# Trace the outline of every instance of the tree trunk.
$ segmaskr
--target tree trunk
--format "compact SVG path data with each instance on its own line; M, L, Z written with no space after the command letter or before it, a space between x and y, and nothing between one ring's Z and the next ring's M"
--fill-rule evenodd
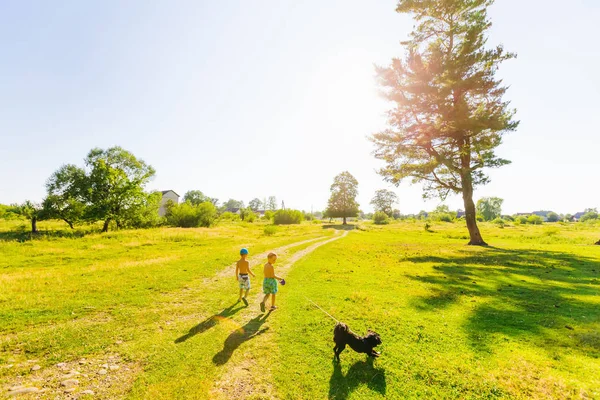
M487 246L482 237L478 228L476 218L476 210L475 205L473 201L473 191L471 179L470 175L465 180L463 177L463 198L465 210L465 216L467 227L469 232L470 238L468 245L472 245Z
M37 226L37 217L33 217L31 220L31 223L32 233L38 233Z
M600 240L597 240L599 241L594 244L596 245L600 245Z
M104 221L104 223L103 227L102 232L108 232L109 224L111 220L110 218Z
M343 225L347 225L346 217L344 215L343 220Z
M63 222L64 221L69 225L71 229L74 229L74 226L72 222L68 220L63 218Z

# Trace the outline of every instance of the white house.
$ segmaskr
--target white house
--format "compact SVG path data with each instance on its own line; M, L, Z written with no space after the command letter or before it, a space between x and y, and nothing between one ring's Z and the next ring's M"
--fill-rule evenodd
M180 196L175 192L172 190L167 190L165 191L161 191L162 195L162 198L160 207L158 212L160 216L164 216L166 213L165 204L166 206L167 201L171 200L172 201L176 204L178 204Z

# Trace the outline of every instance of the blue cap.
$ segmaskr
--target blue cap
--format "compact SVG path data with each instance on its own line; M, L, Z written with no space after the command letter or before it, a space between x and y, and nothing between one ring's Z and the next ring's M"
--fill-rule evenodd
M240 255L248 255L249 253L247 249L246 248L242 248L240 251Z

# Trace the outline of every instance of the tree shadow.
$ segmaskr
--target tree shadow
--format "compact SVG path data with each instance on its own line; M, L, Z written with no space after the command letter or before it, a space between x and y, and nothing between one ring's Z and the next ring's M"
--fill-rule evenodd
M326 225L322 225L322 229L328 229L341 230L348 231L356 229L356 225L352 224L342 225L344 224L324 224Z
M374 359L370 357L365 361L358 361L350 367L345 376L343 373L341 363L333 361L334 368L330 380L329 399L345 399L355 390L361 385L366 384L368 388L385 396L387 388L385 370L381 368L374 368Z
M223 349L213 356L213 363L218 366L223 365L228 362L235 350L242 344L264 333L269 329L268 327L261 329L260 328L266 321L272 311L269 311L268 313L260 315L252 319L242 327L233 331L226 339L223 346Z
M211 316L191 328L188 333L176 339L174 343L180 343L184 342L194 336L200 334L213 327L223 319L229 317L233 315L242 309L245 308L242 303L237 302L232 305L226 308L219 313ZM238 304L241 307L235 308Z
M458 303L471 304L472 310L464 326L473 347L492 353L492 343L502 340L509 340L532 335L534 344L556 354L566 347L595 357L600 356L600 340L596 340L590 332L596 330L600 321L600 308L592 301L585 300L597 295L600 288L600 262L596 259L569 253L528 249L522 250L510 250L489 246L475 252L463 251L457 256L442 257L428 256L409 257L405 260L417 263L434 263L434 273L413 275L408 278L430 285L431 295L413 300L413 307L423 310L435 312Z
M0 242L6 242L10 241L23 242L34 240L62 238L81 238L87 235L98 232L99 231L85 230L80 230L48 230L47 231L39 230L36 234L29 231L20 230L2 231L0 233Z

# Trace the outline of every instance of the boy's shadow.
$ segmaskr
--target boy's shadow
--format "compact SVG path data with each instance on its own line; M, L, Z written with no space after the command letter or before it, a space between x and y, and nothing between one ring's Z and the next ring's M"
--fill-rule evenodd
M334 361L334 369L330 380L329 399L346 399L356 388L362 384L366 384L370 389L376 391L385 396L386 392L386 381L385 370L381 368L375 368L373 365L373 358L369 357L366 361L359 361L351 366L345 376L343 375L341 363Z
M223 346L223 349L213 356L213 363L216 365L224 365L231 357L234 351L243 343L264 333L269 329L268 327L261 329L260 328L266 321L271 312L270 311L266 314L262 314L252 319L242 327L232 332L226 339Z
M213 327L223 318L227 318L233 315L239 311L244 308L243 304L237 302L232 305L226 308L219 313L207 318L207 319L191 328L187 334L176 339L174 343L180 343L185 341L198 334L200 334ZM235 308L237 305L242 305L238 308Z

